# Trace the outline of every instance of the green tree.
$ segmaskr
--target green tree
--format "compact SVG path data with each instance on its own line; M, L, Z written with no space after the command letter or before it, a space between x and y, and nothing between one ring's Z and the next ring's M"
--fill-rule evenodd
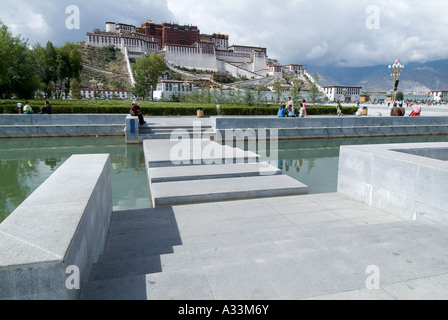
M254 96L253 92L249 89L245 91L244 99L244 103L249 106L253 106L254 104Z
M236 88L237 88L236 93L233 97L232 102L235 103L240 103L242 98L241 95L242 97L241 88L239 84L238 84Z
M282 82L280 78L276 78L273 85L273 89L276 94L277 98L277 103L280 103L281 99L282 91Z
M71 92L71 96L76 99L81 99L80 81L76 78L75 78L73 79L72 79L70 88Z
M322 95L322 94L318 86L319 81L319 77L317 73L315 72L314 71L313 79L309 79L307 86L307 89L310 94L310 96L312 104L316 104L319 100Z
M155 53L152 53L149 57L143 56L136 59L136 63L132 67L135 81L134 90L134 94L141 97L145 99L149 91L151 92L151 100L153 100L153 92L157 85L160 76L165 72L166 68L166 64L162 56Z
M63 46L56 49L57 55L57 84L59 88L64 89L65 93L67 97L70 90L71 85L71 81L75 78L79 80L83 68L82 65L82 55L80 51L76 45L72 43L67 43ZM57 97L60 98L60 93Z
M258 84L255 85L256 103L258 104L262 104L264 98L266 93L265 92L266 88L262 85L258 83Z
M303 85L303 81L299 79L295 79L292 81L291 92L291 97L293 101L297 104L299 104L296 102L300 101L300 93Z
M28 47L28 43L20 38L19 36L13 37L5 25L3 25L0 20L0 96L7 98L10 98L15 95L16 97L26 99L32 98L35 92L41 86L40 78L37 72L37 66L32 52Z
M0 21L0 87L4 85L7 81L8 69L11 63L11 57L8 51L9 51L12 45L12 41L11 36L8 31L6 26Z
M38 73L41 78L43 85L42 89L48 99L52 94L55 88L55 84L57 80L57 54L56 49L50 41L48 41L45 48L38 44L34 46L33 51L37 65L37 69Z
M404 99L404 93L400 91L401 92L397 92L396 96L396 100L399 101L403 101Z

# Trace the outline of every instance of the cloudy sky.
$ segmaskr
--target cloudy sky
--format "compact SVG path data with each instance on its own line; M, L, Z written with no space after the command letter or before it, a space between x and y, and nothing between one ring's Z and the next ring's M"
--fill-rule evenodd
M391 63L399 57L403 63L448 59L448 1L444 0L289 0L107 0L0 0L0 19L14 35L19 35L32 45L38 42L44 45L48 40L59 46L68 41L73 42L84 41L86 33L96 28L104 30L106 21L121 22L138 26L149 19L157 23L172 22L197 26L202 33L221 33L230 35L230 44L266 47L270 58L278 59L281 64L295 63L309 65L365 66ZM68 29L67 24L74 26L74 12L66 9L73 4L79 9L79 29Z

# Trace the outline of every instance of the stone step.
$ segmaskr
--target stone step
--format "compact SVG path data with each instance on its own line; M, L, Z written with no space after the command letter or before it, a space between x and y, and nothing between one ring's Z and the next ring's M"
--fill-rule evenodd
M239 149L221 145L215 142L202 139L187 139L186 143L167 140L145 140L144 145L146 161L149 168L162 167L199 165L224 164L253 163L260 162L261 156L249 151L243 151Z
M260 163L235 164L225 165L210 165L194 166L174 167L152 168L148 169L148 175L150 183L171 182L179 181L217 179L241 177L262 176L281 175L282 171L276 167L264 162Z
M160 132L155 133L145 132L141 132L138 137L142 140L150 140L154 139L159 140L169 140L174 137L175 138L177 138L177 136L172 134L173 133L158 133ZM201 136L205 138L215 137L216 134L211 132L204 132L200 134L202 135ZM183 136L190 138L188 139L194 139L197 134L198 133L194 133L190 132Z
M142 126L139 128L140 132L161 133L182 132L187 132L191 133L196 132L200 132L211 131L213 127L203 127L197 128L189 126L190 127L155 127L147 126L149 127Z
M278 175L273 176L267 176L217 179L190 181L183 181L159 183L152 184L151 192L152 202L154 207L192 204L222 201L229 201L270 197L275 197L308 194L308 186L288 176Z

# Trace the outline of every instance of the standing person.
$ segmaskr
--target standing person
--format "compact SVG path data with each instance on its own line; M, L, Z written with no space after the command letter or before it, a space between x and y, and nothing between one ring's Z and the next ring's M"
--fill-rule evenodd
M137 116L139 119L139 124L142 125L146 124L147 122L144 121L144 118L142 113L138 102L134 101L132 105L130 110L130 114L133 116Z
M302 105L303 110L304 114L305 119L308 115L307 112L307 108L306 101L307 100L303 99L302 104Z
M30 106L28 101L26 101L23 107L23 110L24 114L34 114L34 113L31 107Z
M288 101L287 102L286 107L288 110L289 111L294 108L294 102L293 102L291 97L288 97Z
M51 103L50 105L49 101L46 101L44 106L42 107L40 112L38 113L43 114L51 114L53 113L53 109Z
M295 114L294 102L293 102L291 97L289 97L286 105L287 111L287 116L289 117L293 117L297 116Z

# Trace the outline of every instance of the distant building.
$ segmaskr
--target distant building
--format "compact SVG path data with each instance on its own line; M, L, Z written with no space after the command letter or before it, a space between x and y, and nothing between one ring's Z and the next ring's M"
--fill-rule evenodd
M124 54L126 47L130 57L137 57L144 54L149 56L152 52L159 52L162 44L161 39L155 36L138 33L136 31L136 27L130 25L112 22L106 22L106 28L104 32L97 29L92 32L88 32L86 35L86 44L95 47L102 47L113 46L118 49L120 49Z
M83 88L81 88L80 93L82 98L87 99L101 98L105 99L118 100L124 100L135 99L135 97L132 91L124 90L113 90L95 89L87 87Z
M115 46L130 57L137 57L143 55L149 55L154 52L163 55L166 62L175 66L179 66L191 69L206 70L224 73L229 73L236 77L243 77L259 79L265 77L268 72L268 62L267 49L259 47L235 45L229 46L229 36L216 33L211 35L201 34L197 26L191 26L168 23L157 24L149 20L139 27L115 22L106 22L105 31L95 30L86 34L86 44L97 47Z
M297 64L287 64L289 65L285 65L284 68L286 71L293 72L297 74L302 74L303 76L304 70L303 65Z
M433 96L435 102L441 102L442 100L444 101L448 101L448 90L434 90L429 93Z
M136 28L136 32L150 36L154 36L161 39L161 49L167 45L171 45L190 46L199 41L200 39L200 32L196 26L183 25L174 24L165 22L161 24L157 24L149 20L142 24L140 28Z
M193 82L187 81L166 80L162 80L158 82L156 90L153 93L153 97L158 100L164 99L168 99L174 95L185 94L193 92L195 88Z
M337 102L335 101L348 102L359 102L360 100L361 93L362 87L339 86L327 86L323 88L325 93L330 101Z
M268 71L269 76L273 76L275 77L282 78L283 76L283 66L276 64L272 64L274 65L269 65L268 68L269 68Z

